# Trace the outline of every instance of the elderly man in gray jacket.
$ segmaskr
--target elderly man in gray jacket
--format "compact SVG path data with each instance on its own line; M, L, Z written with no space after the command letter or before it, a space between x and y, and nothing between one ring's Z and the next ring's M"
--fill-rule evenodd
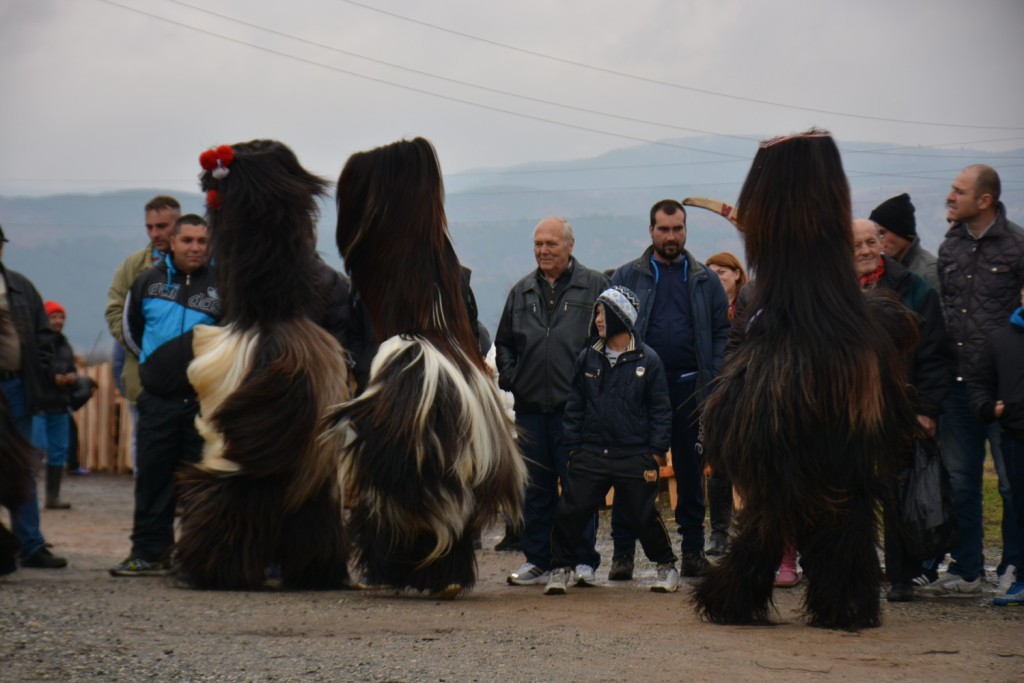
M495 337L496 355L500 388L511 392L530 479L526 494L522 540L526 562L508 576L508 583L514 585L544 585L548 581L551 562L550 537L558 501L558 485L567 481L568 453L562 444L563 416L577 356L587 341L594 303L610 283L607 277L580 264L572 256L574 239L570 223L562 217L548 217L539 222L534 231L534 254L538 267L519 281L509 293ZM574 569L575 581L592 584L600 558L594 546L597 520L586 530L575 555L579 563Z

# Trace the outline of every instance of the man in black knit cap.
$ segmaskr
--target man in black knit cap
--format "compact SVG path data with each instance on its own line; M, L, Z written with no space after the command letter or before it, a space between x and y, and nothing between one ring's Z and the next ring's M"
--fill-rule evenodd
M873 210L869 217L878 227L884 253L924 279L937 293L939 288L937 257L923 248L916 231L915 208L908 193L904 193L885 201Z

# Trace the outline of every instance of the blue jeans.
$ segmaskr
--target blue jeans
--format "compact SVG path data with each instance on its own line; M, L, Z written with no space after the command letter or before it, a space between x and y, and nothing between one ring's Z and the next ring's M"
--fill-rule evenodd
M43 413L32 416L32 443L36 445L46 453L48 466L55 467L64 467L67 461L70 443L70 426L71 416L66 412L60 413Z
M1000 432L998 423L984 424L969 410L966 386L963 382L955 382L945 402L940 435L943 459L950 476L959 528L959 540L952 553L953 560L948 571L969 580L984 576L982 509L982 484L986 440L989 444L1000 480L999 487L1003 502L1003 559L1000 565L1000 572L1008 562L1020 567L1016 519L1000 446Z
M11 528L21 544L20 553L22 559L29 558L45 546L45 540L40 531L40 515L36 482L33 467L33 477L29 499L16 510L11 512ZM19 432L26 440L31 441L32 433L32 422L22 380L20 378L0 382L0 388L6 396L11 416Z
M564 490L568 485L568 453L563 444L563 412L552 413L516 413L516 421L520 431L520 446L526 461L529 478L525 499L522 541L526 560L544 570L552 567L551 538L558 502L558 485L560 481ZM600 562L600 556L595 549L596 533L596 514L587 525L575 549L576 562L587 564L596 569Z

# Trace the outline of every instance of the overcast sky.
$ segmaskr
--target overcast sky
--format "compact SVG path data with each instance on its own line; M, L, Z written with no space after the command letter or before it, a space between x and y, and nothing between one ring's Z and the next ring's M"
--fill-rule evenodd
M419 134L435 142L446 174L531 161L573 159L650 141L703 133L757 137L824 125L841 140L1001 150L1024 147L1024 0L784 0L780 1L584 0L0 0L0 195L20 195L146 187L194 191L200 151L209 146L267 136L289 143L309 169L334 179L350 153Z

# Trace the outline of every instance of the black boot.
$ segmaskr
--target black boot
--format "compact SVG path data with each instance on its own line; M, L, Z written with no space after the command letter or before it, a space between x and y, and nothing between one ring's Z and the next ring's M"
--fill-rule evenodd
M61 480L63 472L63 467L59 466L48 466L46 468L46 494L45 509L69 509L72 504L60 501L60 496Z
M512 523L506 520L505 525L505 535L496 545L494 549L497 551L522 551L522 543L519 531Z

